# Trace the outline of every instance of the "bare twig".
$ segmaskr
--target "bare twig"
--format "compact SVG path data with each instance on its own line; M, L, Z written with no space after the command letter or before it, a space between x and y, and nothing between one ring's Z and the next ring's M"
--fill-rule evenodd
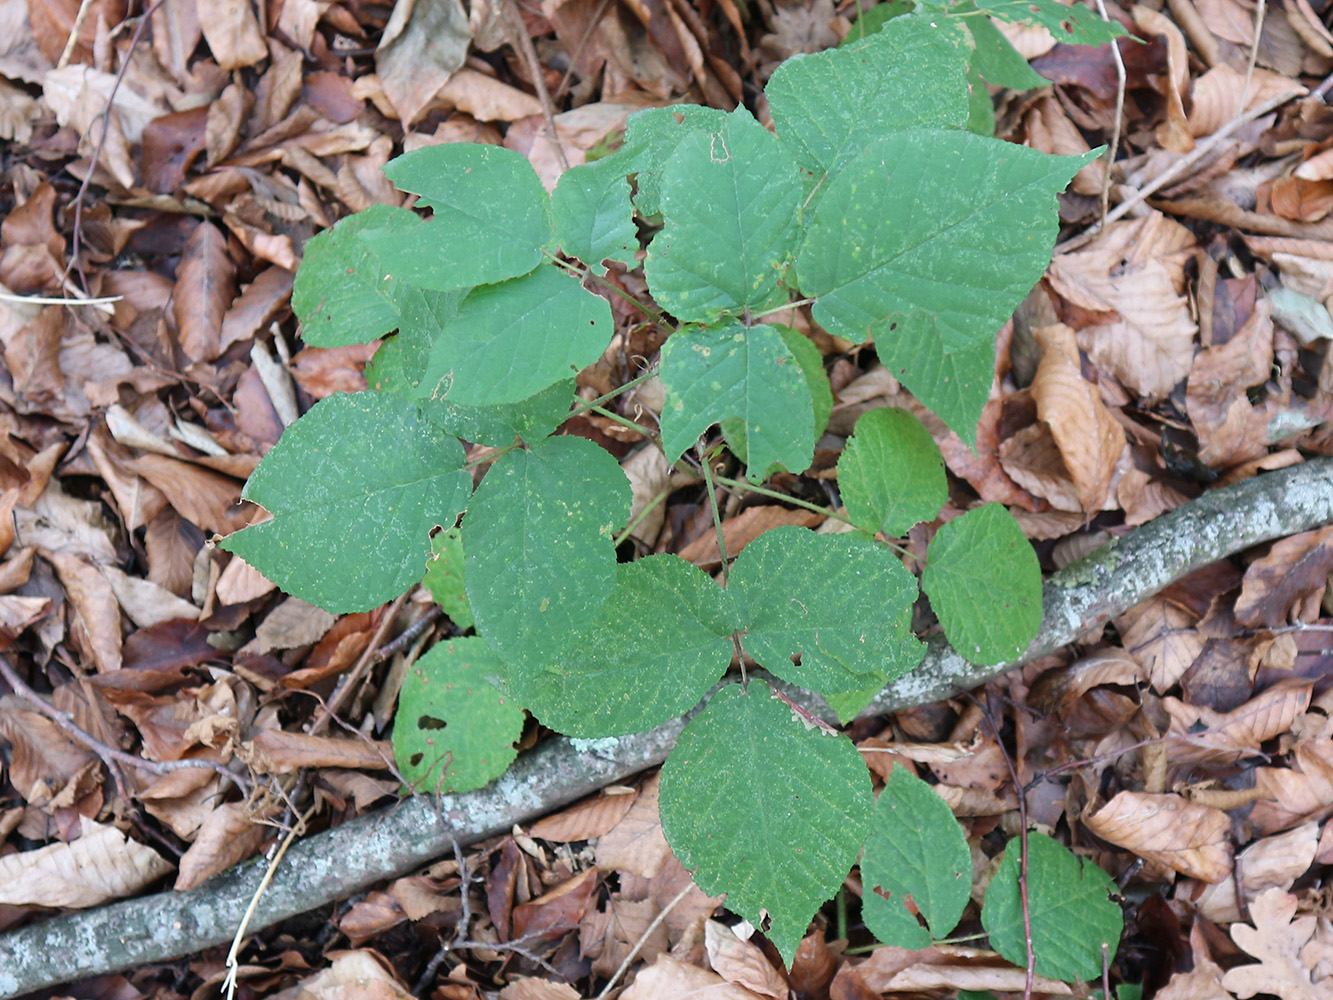
M1253 28L1253 38L1246 68L1244 82L1237 110L1238 114L1243 112L1249 96L1254 70L1256 66L1266 11L1266 0L1257 0Z
M374 665L379 662L375 655L401 609L409 597L409 593L404 593L395 600L384 613L370 641L352 669L344 676L308 730L312 734L320 734L327 729L332 717L342 710L353 695L357 686Z
M92 0L82 0L78 9L65 45L55 67L60 68L66 67L71 59L92 4Z
M1106 167L1100 195L1100 226L1103 231L1107 223L1110 191L1123 125L1123 116L1127 77L1124 61L1117 40L1113 38L1110 43L1111 50L1117 74L1117 91L1112 136L1107 154ZM1111 20L1103 0L1096 0L1097 9L1100 17L1109 24Z
M373 656L375 663L382 662L405 650L443 615L443 608L438 605L432 605L421 617L407 627L394 639L376 649Z
M557 158L562 170L568 170L570 166L555 123L552 100L544 78L542 66L531 37L527 31L516 3L512 0L502 0L506 22L510 30L511 42L520 52L533 82Z
M645 929L633 947L597 996L597 1000L604 1000L623 976L633 961L639 954L651 936L673 910L695 886L691 881L658 913Z

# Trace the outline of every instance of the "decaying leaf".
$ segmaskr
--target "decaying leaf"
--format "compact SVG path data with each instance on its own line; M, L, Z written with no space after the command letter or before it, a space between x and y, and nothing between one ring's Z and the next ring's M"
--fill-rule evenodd
M170 864L149 847L128 839L117 828L81 817L81 835L69 844L60 843L0 858L0 902L8 905L83 908L94 906L135 893L171 870Z

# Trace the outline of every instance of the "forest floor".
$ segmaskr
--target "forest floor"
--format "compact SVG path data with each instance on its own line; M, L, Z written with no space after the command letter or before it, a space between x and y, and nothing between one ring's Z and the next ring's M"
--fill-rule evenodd
M266 850L301 818L303 837L392 803L399 791L388 737L405 668L429 641L460 632L421 589L380 610L336 617L292 597L208 541L248 523L241 485L294 417L328 394L361 390L373 347L306 348L289 302L304 243L348 213L404 200L380 172L399 153L439 142L496 142L526 155L549 186L562 170L549 127L570 164L616 140L633 110L683 101L766 113L762 85L782 59L838 45L859 15L857 0L547 0L401 1L345 0L0 0L0 293L0 933L147 890L185 890ZM836 402L813 469L769 485L818 497L859 414L900 405L924 416L950 467L954 513L979 499L1007 505L1052 571L1217 487L1333 453L1333 109L1333 41L1324 0L1172 0L1167 8L1105 6L1138 39L1096 48L1060 44L1039 28L1005 30L1049 88L994 92L997 136L1059 154L1115 143L1116 159L1088 164L1061 198L1061 242L1048 273L1001 335L996 381L973 452L921 410L874 358L798 319L824 355ZM976 901L1021 821L1011 763L1025 794L1026 820L1103 868L1118 885L1126 932L1103 977L1121 996L1333 998L1333 904L1324 877L1333 858L1332 528L1324 526L1219 561L977 693L859 721L849 730L877 781L904 763L929 780L963 822L977 871ZM662 840L652 772L421 870L247 936L236 995L571 999L620 990L623 997L831 998L1024 992L1024 972L979 947L877 948L860 921L857 876L819 915L790 970L762 936L695 889ZM105 975L45 994L108 998L215 996L226 973L226 946ZM703 488L686 484L634 530L639 552L674 552L712 572L720 560ZM762 495L735 493L724 510L729 554L775 524L819 525L824 516ZM664 332L621 318L615 343L578 381L588 399L624 383L626 356L654 357ZM568 424L621 458L637 489L662 490L670 472L636 456L644 437L593 413ZM906 547L922 553L938 522L913 529ZM549 737L529 720L520 751Z

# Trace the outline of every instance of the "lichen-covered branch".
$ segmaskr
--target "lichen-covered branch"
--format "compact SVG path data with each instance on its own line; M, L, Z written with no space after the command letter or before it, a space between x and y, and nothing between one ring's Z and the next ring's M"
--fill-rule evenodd
M1021 661L988 668L974 667L940 642L932 642L922 667L888 686L866 711L870 714L930 702L980 684L1013 667L1065 645L1202 566L1262 542L1308 530L1333 520L1333 460L1320 459L1214 491L1140 528L1055 575L1046 583L1042 629ZM663 761L684 725L679 719L649 733L605 741L553 740L524 756L505 776L482 790L438 799L416 798L310 838L292 848L250 922L256 930L296 914L325 905L449 853L455 840L463 846L520 824ZM0 936L0 1000L71 980L168 960L229 942L264 870L262 860L242 864L190 892L161 894L53 919Z

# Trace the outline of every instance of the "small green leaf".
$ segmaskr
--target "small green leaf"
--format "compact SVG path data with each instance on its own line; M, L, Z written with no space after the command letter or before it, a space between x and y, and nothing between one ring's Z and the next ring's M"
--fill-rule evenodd
M765 90L778 135L793 151L800 165L818 175L826 173L867 135L928 125L949 128L963 128L968 118L965 70L966 31L951 19L908 17L896 18L892 29L840 48L788 60L776 69Z
M924 948L935 938L945 937L957 924L969 900L973 873L970 851L962 829L947 804L924 782L902 766L894 768L877 802L871 829L861 862L864 920L880 942L904 948ZM904 905L908 896L931 929L928 934Z
M805 727L764 685L752 681L748 690L727 686L685 728L661 772L661 812L663 831L674 853L706 894L727 893L727 907L764 930L789 965L816 908L835 892L850 870L868 830L872 800L868 771L850 740Z
M918 313L909 319L899 314L869 325L882 364L911 391L916 398L944 420L960 437L971 444L975 442L975 431L994 379L995 367L995 345L993 339L980 338L972 347L949 351L937 319Z
M241 496L266 508L274 518L228 536L219 544L246 560L285 591L336 614L367 610L396 597L422 578L431 549L430 532L437 525L452 525L467 503L471 485L460 443L436 430L415 405L387 394L365 392L327 396L287 429L248 480Z
M914 0L889 0L888 2L877 4L864 10L856 20L841 45L848 45L879 32L888 21L911 12L915 6Z
M1032 69L1028 62L996 27L989 17L972 17L965 19L974 43L970 66L990 84L1020 91L1049 86L1050 82Z
M914 391L932 386L953 353L993 352L994 336L1048 265L1057 225L1056 195L1089 157L1053 157L1028 148L959 131L914 129L888 135L872 142L830 181L796 262L803 294L818 297L814 317L830 332L859 343L875 332L877 348L894 361L890 368ZM967 442L975 437L975 419L989 392L989 378L970 386L963 409L938 409L939 400L919 395Z
M919 664L925 649L910 631L911 607L917 592L916 581L893 553L860 534L819 534L799 527L785 526L771 529L747 545L735 562L727 584L745 628L742 641L746 652L780 678L821 693L860 690L906 673ZM800 653L800 663L791 662Z
M629 188L622 163L612 157L573 167L561 175L552 197L552 206L558 241L564 253L583 261L593 273L600 275L607 273L603 261L609 259L622 263L632 270L636 265L635 255L638 249L637 230L633 222Z
M1108 960L1114 960L1123 928L1121 908L1110 898L1116 887L1106 873L1089 861L1077 857L1056 841L1035 831L1028 834L1028 903L1037 975L1065 981L1100 979L1103 943L1109 947ZM1018 882L1021 858L1018 838L1008 844L1003 860L988 888L982 912L982 923L989 936L992 949L1017 966L1027 966L1023 911Z
M458 528L451 527L436 534L432 539L432 554L427 562L427 568L423 583L431 593L432 597L459 630L465 630L473 627L473 618L466 596L464 582L464 568L461 532Z
M626 134L622 148L616 155L626 174L637 174L634 204L642 216L655 216L661 212L662 179L665 166L681 141L697 132L715 130L726 121L726 112L701 105L678 104L667 107L643 109L628 116Z
M436 644L408 669L399 697L393 733L394 754L403 777L419 792L435 794L463 793L481 787L504 772L516 756L515 743L521 735L524 722L523 708L484 679L487 671L499 666L495 655L480 637L467 637Z
M787 293L778 284L796 243L802 187L797 166L772 134L758 124L746 109L738 108L716 130L688 135L681 141L665 168L661 201L666 223L650 244L644 268L656 301L681 321L710 323L724 312L760 311L785 301Z
M813 437L816 441L826 430L833 406L833 396L828 376L824 369L822 354L811 340L793 328L783 325L774 326L799 364L811 394L814 422ZM748 464L748 446L745 421L738 417L730 417L718 422L729 447L737 457ZM774 465L762 471L762 478L767 478L781 466Z
M969 115L967 130L977 135L989 138L995 136L995 112L993 100L986 82L973 65L969 65L967 71L967 80L969 104Z
M1042 621L1042 590L1040 568L1036 555L1016 520L1002 505L991 503L971 510L941 527L929 545L921 585L942 625L946 637L960 655L979 665L997 664L1019 657L1035 635Z
M681 329L671 336L662 349L660 375L668 394L661 418L663 441L668 461L678 459L711 425L733 416L745 422L749 475L752 480L762 481L764 471L775 462L794 471L807 469L814 457L814 414L809 383L799 363L776 329L763 324L747 327L733 322L714 327Z
M655 555L617 566L617 583L593 629L579 642L576 656L526 669L513 669L509 676L509 688L547 726L572 736L597 737L646 731L693 708L727 669L734 651L730 636L736 626L730 596L696 567L673 555Z
M345 219L306 242L302 263L296 274L292 292L292 308L302 324L302 339L312 346L335 347L369 342L397 328L400 316L392 294L400 283L389 277L382 263L360 237L366 233L404 234L421 225L421 220L409 211L384 205L375 205Z
M419 206L432 209L433 219L407 233L384 232L364 233L361 238L394 277L428 288L443 291L499 282L528 273L542 261L541 248L552 240L549 198L532 166L522 155L500 146L469 143L447 143L416 149L387 163L384 173L399 189L420 195Z
M884 408L868 411L859 418L838 463L838 484L849 515L857 526L872 534L882 531L889 538L903 537L914 524L934 519L948 498L948 483L942 456L929 431L908 410Z
M600 358L613 332L609 305L555 265L545 265L521 277L503 283L475 288L463 301L455 318L443 326L431 349L421 381L421 392L431 398L448 397L452 402L477 406L519 402L571 376Z
M1016 23L1035 23L1047 28L1059 41L1080 45L1099 46L1129 34L1125 28L1115 20L1103 20L1093 11L1079 4L1065 5L1056 0L974 0L978 8L1001 20Z
M501 456L487 473L469 505L463 524L466 590L478 630L508 663L553 662L594 620L616 584L616 560L611 531L625 522L630 504L630 484L615 459L591 441L578 437L553 437Z

